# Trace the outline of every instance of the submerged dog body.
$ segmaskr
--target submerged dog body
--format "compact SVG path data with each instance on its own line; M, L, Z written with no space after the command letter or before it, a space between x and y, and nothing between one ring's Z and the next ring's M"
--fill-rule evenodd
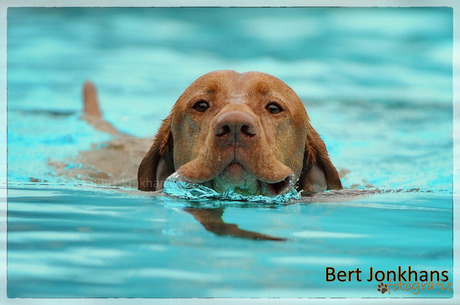
M138 172L138 189L146 191L162 190L165 179L174 173L179 179L197 184L202 184L219 192L224 192L230 189L244 195L276 195L284 193L294 184L298 191L314 192L342 188L337 171L330 160L324 143L311 125L303 104L293 90L282 81L270 75L258 72L238 73L234 71L223 70L209 73L199 78L189 86L179 98L173 108L170 115L164 120L149 151L140 164Z

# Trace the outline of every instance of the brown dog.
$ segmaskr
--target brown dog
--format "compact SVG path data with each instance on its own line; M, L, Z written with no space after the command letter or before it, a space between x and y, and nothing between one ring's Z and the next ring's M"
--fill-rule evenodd
M199 78L187 88L177 101L170 114L163 122L149 151L140 164L138 172L138 189L146 191L161 190L167 177L174 173L182 180L204 185L222 193L230 188L243 195L275 195L284 193L294 183L298 191L314 192L343 188L337 172L330 160L324 143L310 124L308 116L302 103L292 89L279 79L267 74L256 72L239 73L232 71L224 70L209 73Z
M270 75L254 72L240 74L233 71L217 71L202 76L185 90L160 128L149 151L145 154L151 144L151 139L141 139L122 133L103 118L99 106L96 88L92 82L86 82L83 88L84 114L83 118L97 129L114 135L114 139L104 143L95 144L94 149L80 152L71 162L50 161L59 175L88 180L101 185L133 187L148 191L162 190L165 179L174 173L181 179L203 184L221 192L229 188L243 194L252 195L260 194L269 195L280 194L290 188L290 184L296 181L295 189L310 192L302 198L303 202L317 202L350 200L360 194L353 190L349 192L338 191L325 193L313 193L318 191L343 188L336 170L329 159L325 145L311 125L303 105L295 93L282 81ZM253 239L286 240L281 238L242 229L235 224L226 223L221 217L225 209L189 208L183 209L193 215L207 230L219 235L227 235ZM73 163L80 166L67 168ZM138 170L138 181L134 178Z

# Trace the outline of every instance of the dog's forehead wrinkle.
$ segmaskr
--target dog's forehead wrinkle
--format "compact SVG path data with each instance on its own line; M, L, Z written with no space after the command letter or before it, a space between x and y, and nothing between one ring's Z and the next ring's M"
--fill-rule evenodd
M244 94L235 94L229 95L229 97L234 98L238 98L248 96L248 94L246 93Z
M248 98L249 94L245 93L246 94L233 94L229 95L225 98L225 102L229 104L248 104Z

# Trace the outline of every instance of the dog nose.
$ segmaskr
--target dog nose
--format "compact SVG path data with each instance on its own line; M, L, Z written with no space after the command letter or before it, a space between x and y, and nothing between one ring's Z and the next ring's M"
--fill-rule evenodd
M232 143L241 142L246 140L255 136L257 132L257 124L255 120L249 113L242 111L232 111L221 114L216 120L214 126L214 133L217 138L222 139L228 143Z

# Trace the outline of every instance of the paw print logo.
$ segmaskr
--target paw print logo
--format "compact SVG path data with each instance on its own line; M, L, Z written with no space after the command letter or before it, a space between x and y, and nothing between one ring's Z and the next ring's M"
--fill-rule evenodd
M388 290L388 285L383 283L380 283L379 285L378 283L377 290L383 294L387 292Z

